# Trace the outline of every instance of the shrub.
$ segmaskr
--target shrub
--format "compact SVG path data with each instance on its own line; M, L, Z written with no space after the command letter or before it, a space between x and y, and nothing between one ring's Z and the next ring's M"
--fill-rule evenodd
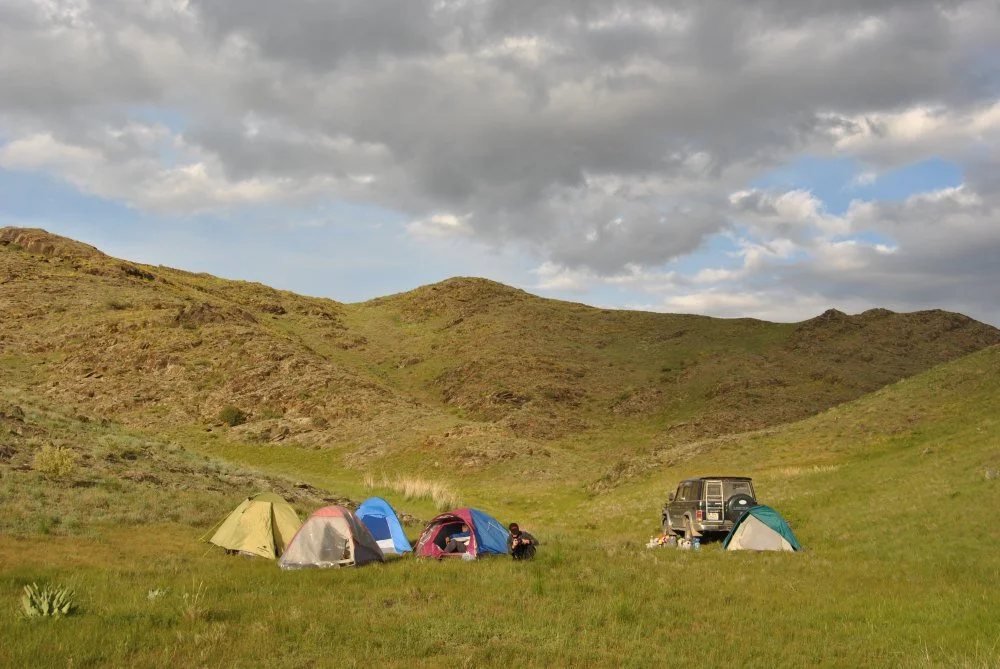
M125 301L116 299L110 299L105 302L105 306L111 310L126 310L131 308L131 304Z
M47 585L43 588L39 588L37 584L33 583L24 587L24 594L22 598L22 609L25 617L43 617L48 616L55 617L69 615L77 608L73 599L75 595L73 591L63 587L53 587Z
M230 405L223 408L219 414L219 419L224 423L232 427L233 427L246 423L246 413L234 406Z
M77 455L72 449L47 444L34 455L32 468L50 479L64 479L69 477L75 472Z
M280 409L267 405L262 407L259 413L260 418L263 420L280 419L283 415L283 413Z

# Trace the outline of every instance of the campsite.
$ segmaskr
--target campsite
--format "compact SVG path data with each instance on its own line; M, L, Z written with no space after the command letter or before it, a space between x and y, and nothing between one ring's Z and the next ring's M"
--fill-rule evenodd
M783 667L1000 669L1000 0L0 0L0 667L234 669Z
M480 294L482 312L461 325L500 332L539 316L605 329L618 317L644 338L642 315L603 313L468 281L427 288L392 302L352 307L154 267L170 284L122 274L119 262L49 237L66 264L51 265L46 254L0 246L17 319L0 324L5 349L2 400L0 624L2 666L112 666L273 664L322 667L334 654L341 665L488 664L529 649L532 663L560 666L646 666L666 651L676 662L725 663L737 648L746 665L992 666L996 659L998 480L1000 333L987 326L948 314L828 316L795 326L697 321L706 341L730 328L759 328L756 351L791 339L815 361L839 353L845 341L876 341L901 323L933 333L936 344L868 361L853 383L810 392L808 375L796 404L786 394L799 380L793 348L782 349L787 384L711 385L713 392L685 391L701 422L675 418L678 407L646 387L623 399L613 379L590 382L589 393L608 392L600 401L519 406L499 391L449 385L448 396L485 398L454 411L430 401L400 403L398 388L421 389L420 365L394 366L395 386L356 382L367 361L351 367L352 349L320 348L313 334L325 309L347 324L333 342L365 332L367 356L383 343L398 360L385 313L422 313L428 299L441 316L407 324L415 349L460 357L448 310ZM716 540L689 551L645 548L649 536L661 533L660 509L680 479L721 472L752 476L759 503L780 512L802 551L724 551ZM355 414L303 419L309 403L281 373L261 383L270 396L249 404L237 392L243 367L221 374L237 386L209 386L206 415L184 418L184 389L196 387L184 370L206 365L273 365L269 351L290 350L289 332L326 354L299 352L277 364L313 355L302 373L339 360L338 397L311 406L352 407ZM443 525L472 521L470 507L485 513L502 531L514 520L541 541L535 559L519 564L503 553L470 560L414 556L426 527L445 510ZM278 558L305 522L330 536L358 535L362 517L369 523L353 551L368 563L352 568L280 568ZM32 584L71 590L76 610L59 620L30 620L18 613L23 588ZM678 391L713 374L731 376L740 359L718 354L700 364L677 336L663 341L661 353L689 359L703 374L658 382ZM472 379L518 396L561 379L566 392L582 392L567 374L538 367L511 390L511 376ZM66 318L33 319L28 294L39 300L32 274L49 271L47 298ZM186 294L207 296L207 306L178 310L204 319L187 328L157 304ZM624 375L636 346L588 348ZM289 315L244 318L236 305L258 304L280 298ZM305 543L288 560L331 566L346 555L324 554ZM754 395L755 423L734 425L729 401ZM559 350L565 339L522 336L522 355ZM226 357L223 342L253 328L257 348ZM81 324L109 331L135 329L108 354L106 334L89 340ZM230 516L239 509L256 525L277 528L269 537L242 530ZM246 420L227 424L217 408L242 403ZM650 318L652 331L677 331L676 316ZM247 540L232 554L207 540L221 531L220 542ZM376 434L371 440L330 438L337 431ZM156 346L170 347L174 361L159 366ZM122 365L150 365L145 377L118 369ZM44 345L64 336L76 353ZM126 310L106 306L112 294L130 303ZM137 377L158 402L143 403ZM634 367L673 377L645 360Z

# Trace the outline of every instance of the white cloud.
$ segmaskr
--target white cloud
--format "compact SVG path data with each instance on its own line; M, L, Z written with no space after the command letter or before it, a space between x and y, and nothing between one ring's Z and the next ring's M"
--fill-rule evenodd
M779 291L747 291L731 292L716 290L690 293L666 299L654 306L654 310L672 313L688 313L705 314L726 318L754 317L763 320L783 322L797 322L818 315L830 308L836 308L849 313L858 313L870 307L864 300L854 299L835 301L819 293L803 293L791 290Z
M878 181L879 176L877 172L871 171L863 171L854 176L847 186L848 189L860 188L872 186Z
M817 231L828 234L847 232L850 228L848 220L828 214L823 203L810 192L802 190L779 192L751 189L734 192L728 197L732 213L739 221L749 223L759 229L799 235L810 232L802 228L813 228Z
M18 138L0 147L0 167L13 170L51 172L57 174L83 192L121 201L138 208L162 213L185 214L307 199L320 193L336 190L345 194L366 186L371 181L351 174L340 180L322 176L297 180L286 177L255 177L231 179L217 157L185 142L183 138L162 125L129 124L118 128L105 127L76 144L60 140L49 133L38 133Z
M423 237L444 237L467 236L472 232L467 223L468 216L459 216L452 214L436 214L427 218L410 222L406 226L407 230L412 234Z
M856 156L876 165L892 166L921 160L932 156L959 160L967 158L981 147L996 146L1000 141L1000 101L992 100L968 110L958 110L942 106L934 107L916 105L900 111L888 112L875 111L861 115L829 117L837 122L831 133L834 141L832 148L834 152Z

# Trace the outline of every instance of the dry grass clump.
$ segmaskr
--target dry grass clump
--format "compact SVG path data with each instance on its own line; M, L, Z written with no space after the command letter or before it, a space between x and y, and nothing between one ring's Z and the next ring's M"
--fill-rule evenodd
M822 473L835 471L839 469L839 465L832 464L830 465L794 466L783 467L776 470L776 475L783 477L793 477L805 474Z
M459 495L445 484L440 482L426 480L419 477L408 477L398 476L392 480L384 476L377 480L372 474L366 474L363 481L364 487L369 490L382 489L391 490L402 495L407 501L420 500L431 500L437 510L444 511L459 507L462 503Z

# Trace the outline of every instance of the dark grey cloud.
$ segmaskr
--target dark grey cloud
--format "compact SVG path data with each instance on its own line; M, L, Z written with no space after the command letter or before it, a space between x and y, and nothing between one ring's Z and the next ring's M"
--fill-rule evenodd
M57 171L71 161L73 182L87 188L87 170L111 172L90 187L96 192L164 207L229 206L280 194L344 197L398 210L417 221L444 214L462 218L464 231L489 244L522 244L553 263L610 276L628 266L654 266L691 252L712 234L729 229L735 216L728 195L799 152L852 152L871 164L892 165L946 146L956 163L972 159L965 145L979 140L959 128L909 139L897 115L913 108L939 108L951 119L969 119L997 100L1000 24L995 0L844 0L655 1L651 0L290 0L286 2L201 0L149 3L0 0L0 137L10 141L42 134L54 141L22 142L8 163ZM179 186L169 164L158 175L154 163L175 151L203 169ZM928 235L909 237L894 229L902 250L886 263L930 262L913 254L933 239ZM166 126L171 137L148 142L142 132L120 132L129 122ZM142 195L129 195L126 169L143 168ZM930 213L885 209L871 216L887 227L895 217ZM974 186L980 194L997 191L996 180L983 171ZM772 201L743 202L763 216ZM789 235L795 221L772 231ZM154 194L159 180L172 186Z
M338 67L343 59L367 60L381 56L402 57L417 57L442 51L438 41L446 35L449 27L435 9L435 0L353 0L330 2L318 2L314 0L290 0L286 2L270 2L266 0L250 0L236 3L225 0L194 0L190 5L203 20L205 26L216 39L239 34L254 43L265 57L301 63L318 70L327 70Z

